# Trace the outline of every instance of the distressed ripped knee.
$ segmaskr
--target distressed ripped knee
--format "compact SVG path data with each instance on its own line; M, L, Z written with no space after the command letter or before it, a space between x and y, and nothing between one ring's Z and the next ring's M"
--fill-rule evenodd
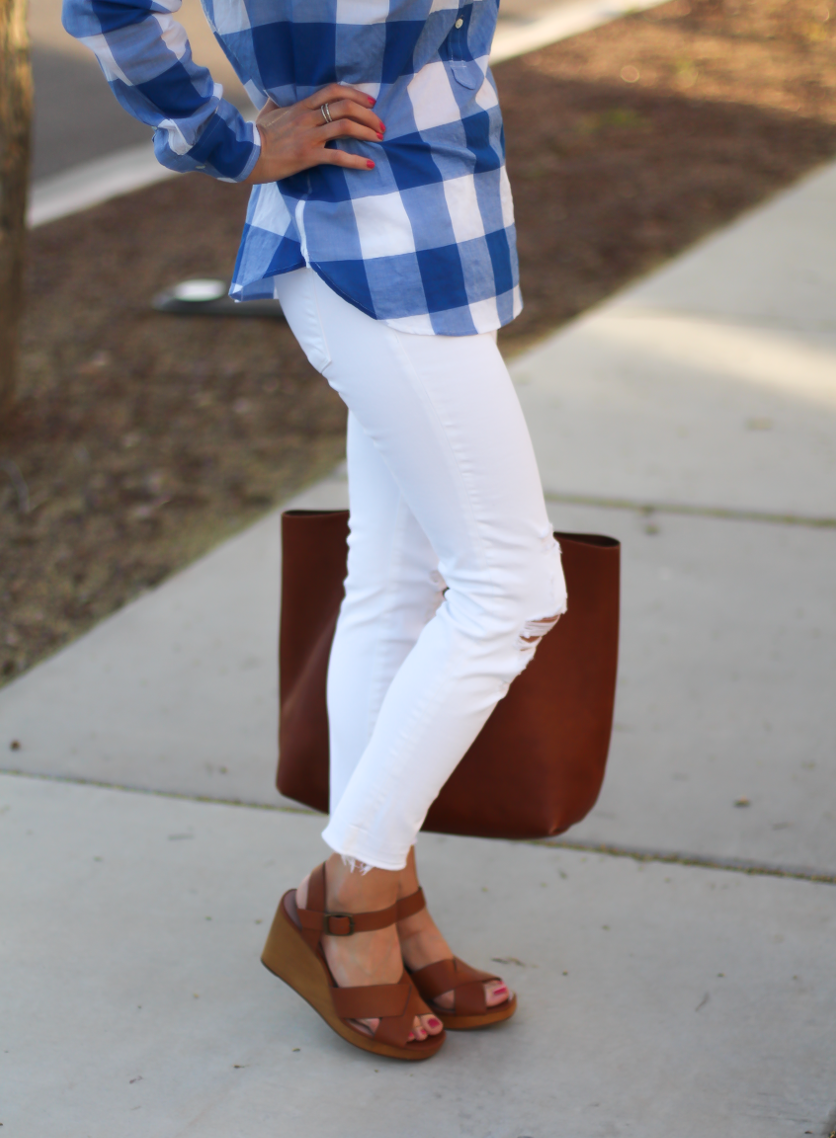
M557 622L562 613L558 612L551 616L527 621L519 635L518 646L521 651L534 651L542 638Z
M433 588L433 592L430 598L424 617L424 624L428 623L435 615L444 600L448 587L446 582L439 571L435 570L430 573L430 578Z
M560 548L550 532L543 540L543 551L549 563L548 579L549 591L553 607L548 615L527 620L518 634L517 647L522 656L520 671L530 662L541 640L554 626L566 610L566 587L561 562Z

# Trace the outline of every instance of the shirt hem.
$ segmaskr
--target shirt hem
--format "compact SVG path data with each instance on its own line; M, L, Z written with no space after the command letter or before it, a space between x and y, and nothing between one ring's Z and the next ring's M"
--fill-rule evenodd
M503 319L497 312L497 318L486 322L476 331L473 327L441 332L432 326L429 314L420 312L405 313L397 317L380 317L338 286L317 262L300 260L298 264L291 265L258 280L245 283L233 282L229 291L230 297L238 303L274 297L274 287L272 283L276 278L306 266L314 271L327 286L342 299L371 318L396 330L407 334L457 337L492 333L513 322L521 312L524 306L518 284L512 290L514 301L511 316ZM449 309L436 315L440 316L457 310Z

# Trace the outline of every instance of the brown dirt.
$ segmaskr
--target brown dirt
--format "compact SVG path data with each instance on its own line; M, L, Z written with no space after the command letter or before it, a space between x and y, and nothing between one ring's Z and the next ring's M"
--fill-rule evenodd
M183 277L228 274L245 210L246 190L189 175L36 230L30 240L23 379L19 409L0 439L0 682L7 681L332 466L342 454L343 412L338 400L308 365L286 327L274 321L178 318L153 313L147 305L154 292ZM506 123L509 171L515 192L525 311L501 337L506 351L518 350L836 153L836 8L817 0L675 0L496 68ZM20 470L29 492L29 513L22 513L8 463Z

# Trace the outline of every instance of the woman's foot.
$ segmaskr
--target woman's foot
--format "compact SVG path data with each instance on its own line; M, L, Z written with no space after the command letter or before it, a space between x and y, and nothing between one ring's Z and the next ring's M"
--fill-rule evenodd
M394 925L378 931L357 933L351 936L323 936L322 944L325 957L337 985L341 987L365 986L400 982L404 966L397 930ZM374 911L388 907L397 899L400 873L371 868L366 874L348 868L336 853L326 861L326 907L330 912L355 913ZM422 1040L443 1030L443 1025L435 1015L416 1016L409 1040ZM359 1030L372 1037L380 1021L376 1019L350 1021ZM297 890L296 901L300 908L306 908L308 881L307 875Z
M438 961L452 959L454 955L425 906L418 912L398 922L397 929L403 961L412 973ZM406 867L398 876L398 899L411 896L419 887L413 846L410 851ZM491 980L484 983L486 1006L491 1009L504 1003L513 995L502 980ZM442 1008L453 1011L455 1007L455 994L451 991L435 997L434 1003Z

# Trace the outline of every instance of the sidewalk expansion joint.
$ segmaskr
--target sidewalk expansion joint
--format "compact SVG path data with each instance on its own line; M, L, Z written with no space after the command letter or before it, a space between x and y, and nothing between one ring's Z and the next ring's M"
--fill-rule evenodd
M745 859L713 857L706 855L670 852L601 843L566 840L558 838L536 839L528 844L585 853L596 853L604 856L626 858L641 862L652 862L732 872L744 875L784 878L807 881L820 884L836 885L836 874L805 867L775 865Z
M794 526L818 529L836 529L836 518L774 513L759 510L701 506L660 502L639 502L627 499L567 494L545 491L545 501L552 503L631 511L647 516L659 514L690 516L737 521L748 521L776 525Z
M296 814L317 815L320 813L308 807L280 804L268 804L223 797L157 789L86 778L80 776L47 774L0 767L0 776L4 775L38 781L51 782L105 789L146 796L236 807L257 810Z
M836 874L804 867L782 866L734 858L717 858L704 855L670 852L616 845L555 838L523 840L519 843L544 848L596 854L609 857L626 858L641 862L654 862L738 873L743 875L773 877L801 880L819 884L836 885ZM280 813L325 817L320 812L304 806L248 802L242 800L153 789L74 776L33 773L16 769L0 768L0 774L18 778L98 788L148 796Z

